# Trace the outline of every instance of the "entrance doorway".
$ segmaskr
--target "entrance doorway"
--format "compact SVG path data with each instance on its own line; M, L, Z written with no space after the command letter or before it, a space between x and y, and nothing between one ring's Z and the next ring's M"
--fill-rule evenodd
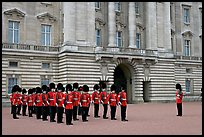
M149 102L150 101L149 98L149 88L150 82L148 81L143 81L143 98L144 102Z
M116 89L116 93L119 93L121 88L121 85L125 85L125 90L127 93L127 101L128 103L132 103L132 77L130 69L131 66L129 66L126 64L122 64L118 65L115 69L114 74L114 84L115 84L117 88Z

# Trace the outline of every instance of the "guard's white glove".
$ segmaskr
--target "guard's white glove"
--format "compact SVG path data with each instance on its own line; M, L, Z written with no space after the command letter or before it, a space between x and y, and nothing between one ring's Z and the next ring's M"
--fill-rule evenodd
M58 106L58 104L56 103L57 108Z
M102 104L105 102L101 101L101 105Z
M62 104L63 108L65 108L64 104Z
M179 93L177 96L178 97L180 97Z
M121 105L121 102L118 102L118 105Z

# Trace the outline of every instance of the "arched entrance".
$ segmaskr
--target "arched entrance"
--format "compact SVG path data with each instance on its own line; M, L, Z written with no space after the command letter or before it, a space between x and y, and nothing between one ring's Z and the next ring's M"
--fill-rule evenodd
M126 85L125 90L126 92L127 90L127 95L128 103L132 103L132 80L133 74L132 74L133 72L131 70L131 66L127 64L122 64L124 63L120 64L115 68L114 75L114 84L116 85L117 89L116 88L116 93L118 93L122 84Z

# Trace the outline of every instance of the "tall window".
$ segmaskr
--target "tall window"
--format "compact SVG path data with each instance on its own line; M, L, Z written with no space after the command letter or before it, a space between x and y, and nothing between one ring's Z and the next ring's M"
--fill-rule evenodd
M115 11L120 12L121 10L121 6L120 2L115 2Z
M19 22L15 21L9 21L8 24L8 41L9 43L13 43L18 44L19 42Z
M101 44L101 31L98 29L96 29L96 46L100 46Z
M95 9L100 9L101 5L100 4L102 3L98 2L95 2Z
M41 86L44 85L45 85L49 86L50 80L47 78L42 78L41 81Z
M41 25L41 44L45 46L48 46L49 45L50 47L51 43L51 25Z
M190 12L189 8L184 8L184 23L188 23L189 25L190 21Z
M8 94L12 93L12 90L13 86L17 84L17 78L8 78Z
M140 33L136 33L136 48L140 48L141 33L140 35Z
M42 63L42 68L45 69L49 69L50 67L50 63Z
M186 89L186 93L190 93L190 92L191 86L190 88L191 83L190 79L186 79L185 81Z
M116 46L118 47L122 47L122 32L118 31L116 33Z
M135 2L135 13L138 14L139 14L139 2Z
M190 40L184 40L184 56L190 56Z

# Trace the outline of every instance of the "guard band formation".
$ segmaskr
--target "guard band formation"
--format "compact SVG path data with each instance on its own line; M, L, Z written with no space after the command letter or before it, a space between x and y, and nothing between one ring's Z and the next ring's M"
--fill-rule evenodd
M110 93L107 92L105 82L100 85L96 84L94 85L92 94L89 94L89 87L86 85L78 86L80 85L76 82L72 84L67 84L65 89L62 83L54 84L56 83L50 83L49 86L45 85L41 87L31 88L27 90L22 88L18 85L13 85L12 92L10 96L11 108L11 114L13 115L13 119L18 119L22 111L22 116L34 117L33 116L34 113L36 115L36 119L40 119L43 121L48 121L48 116L51 122L63 123L63 114L65 114L65 120L66 125L73 125L72 121L78 121L80 115L82 122L88 122L90 104L93 103L93 114L94 118L100 118L99 113L100 103L103 107L102 112L103 114L102 119L108 119L107 115L108 109L108 104L110 107L110 112L111 120L116 120L116 107L121 105L121 121L129 121L126 119L127 103L127 97L124 85L121 85L121 90L117 95L116 90L116 85L111 85Z

